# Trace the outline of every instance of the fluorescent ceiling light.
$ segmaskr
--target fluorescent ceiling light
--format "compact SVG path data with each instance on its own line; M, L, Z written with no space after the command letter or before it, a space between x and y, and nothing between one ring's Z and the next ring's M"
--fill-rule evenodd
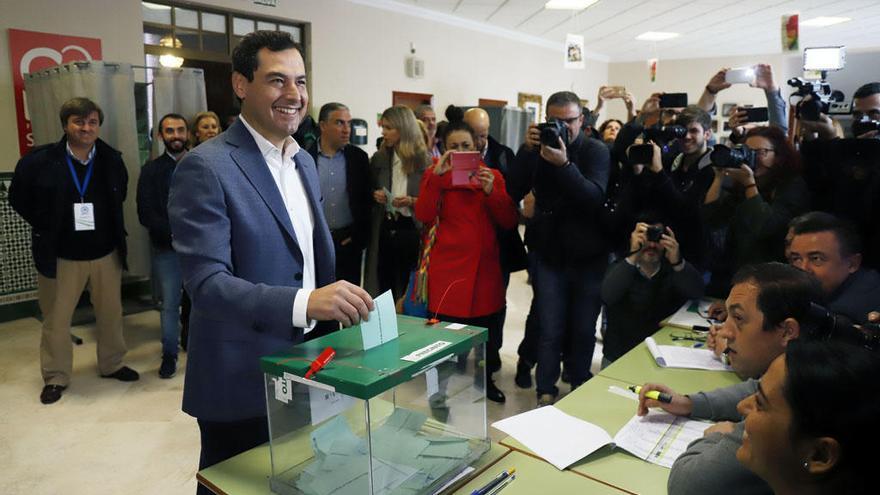
M851 18L845 17L827 17L822 16L799 22L800 26L820 27L824 27L842 23L847 22L851 20Z
M636 38L637 40L650 41L661 41L670 39L678 37L680 33L664 32L649 32L651 31L640 34Z
M544 9L567 10L582 10L599 1L597 0L550 0L546 2Z
M171 8L170 6L162 5L146 2L142 2L143 7L153 10L170 10Z

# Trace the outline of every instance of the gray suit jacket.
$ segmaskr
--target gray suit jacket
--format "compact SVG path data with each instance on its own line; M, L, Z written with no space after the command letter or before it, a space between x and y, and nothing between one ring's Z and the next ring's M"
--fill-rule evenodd
M183 395L183 410L199 419L210 421L234 421L266 415L263 374L260 369L259 358L303 341L303 330L292 325L292 306L303 279L303 257L280 192L253 138L241 122L237 120L227 131L191 151L177 166L172 179L168 208L174 247L180 257L186 290L192 299L187 367ZM316 287L334 282L334 249L320 202L319 180L313 159L304 149L293 157L306 192L314 220L313 238Z

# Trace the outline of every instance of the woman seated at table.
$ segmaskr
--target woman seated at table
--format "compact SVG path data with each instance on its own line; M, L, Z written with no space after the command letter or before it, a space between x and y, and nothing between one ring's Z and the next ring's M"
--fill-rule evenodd
M799 340L789 345L785 354L776 359L762 378L758 392L739 403L738 408L746 417L743 443L736 454L739 461L768 482L776 494L813 494L852 495L878 493L875 469L877 447L880 443L880 432L875 424L880 415L880 352L848 343Z
M501 365L499 353L502 337L500 313L506 299L500 265L496 228L511 229L518 224L518 211L507 193L503 177L497 170L490 169L481 163L472 178L465 177L465 184L456 185L453 181L452 162L456 152L474 151L474 132L464 121L449 122L443 140L446 151L433 167L429 168L422 179L415 215L428 228L425 239L427 271L420 270L420 276L427 276L427 301L429 312L441 320L489 328L486 397L496 402L504 402L505 396L494 384L490 374L499 370Z

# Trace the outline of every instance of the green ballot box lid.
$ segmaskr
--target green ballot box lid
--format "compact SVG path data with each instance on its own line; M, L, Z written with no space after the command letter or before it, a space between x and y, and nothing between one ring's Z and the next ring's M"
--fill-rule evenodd
M398 315L398 338L364 351L360 328L355 326L332 333L313 340L298 344L285 351L261 358L261 369L266 374L282 377L286 374L304 377L314 359L327 347L332 347L336 353L335 357L309 379L334 388L338 392L365 400L370 399L420 374L451 355L464 354L476 345L487 342L488 329L473 326L453 325L443 322L428 326L423 318Z

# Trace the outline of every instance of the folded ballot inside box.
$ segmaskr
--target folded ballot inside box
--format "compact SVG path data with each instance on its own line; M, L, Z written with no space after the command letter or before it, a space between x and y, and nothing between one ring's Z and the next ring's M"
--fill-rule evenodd
M481 373L479 379L455 366L458 356L485 345L486 329L469 326L448 328L444 323L426 327L423 319L398 316L397 337L366 349L362 329L355 327L333 333L262 359L260 364L265 375L272 469L270 485L275 493L302 495L347 494L431 494L454 478L489 449L486 422L486 402ZM335 357L308 379L304 378L314 360L327 346L335 350Z

